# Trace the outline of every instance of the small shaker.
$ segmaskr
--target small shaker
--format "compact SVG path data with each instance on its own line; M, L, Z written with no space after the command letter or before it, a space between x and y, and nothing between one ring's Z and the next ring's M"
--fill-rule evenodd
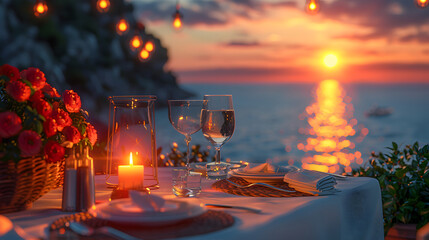
M76 211L76 201L77 179L76 177L77 173L77 160L75 156L75 147L70 148L72 149L67 149L68 156L65 160L64 180L62 198L62 211L68 212L72 212Z
M84 151L81 155L78 161L77 174L77 185L78 189L77 194L77 211L88 211L91 207L95 205L95 191L94 176L93 159L89 155L89 147L85 145Z

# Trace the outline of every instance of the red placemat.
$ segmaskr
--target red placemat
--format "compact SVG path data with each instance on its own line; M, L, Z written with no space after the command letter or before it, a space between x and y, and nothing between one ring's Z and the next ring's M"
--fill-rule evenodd
M231 215L225 212L209 210L201 215L196 217L178 222L171 225L155 227L151 226L138 225L132 226L128 224L126 225L122 225L97 218L88 213L78 213L60 218L53 222L50 227L50 234L49 239L111 239L103 234L98 234L88 237L79 236L67 227L70 222L75 221L85 224L96 229L103 226L110 226L138 238L150 240L154 239L166 239L182 237L199 235L221 230L233 225L234 219Z

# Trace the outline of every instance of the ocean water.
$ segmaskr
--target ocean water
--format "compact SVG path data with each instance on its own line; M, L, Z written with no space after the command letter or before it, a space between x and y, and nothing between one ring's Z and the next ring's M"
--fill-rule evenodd
M315 92L318 84L274 84L268 85L252 84L184 84L183 87L197 94L193 99L202 99L204 94L232 94L236 120L234 135L221 149L222 159L229 158L234 161L264 162L269 159L276 163L285 164L292 159L299 167L301 158L307 154L297 148L297 144L306 140L308 136L303 135L298 132L299 128L309 127L306 119L298 118L308 106L315 102ZM371 151L386 151L393 141L403 146L418 141L420 145L429 144L429 84L417 84L413 85L405 84L392 85L370 84L349 84L342 86L354 107L353 116L359 123L354 128L363 127L367 128L369 132L362 142L357 142L355 137L346 138L355 144L355 151L360 151L365 162L370 155ZM185 151L184 137L176 131L169 122L167 109L156 110L157 145L163 147L163 153L167 153L172 142L177 142L181 150ZM368 117L364 114L374 106L388 107L394 110L391 115L382 117ZM200 131L192 135L192 144L199 144L205 147L211 146Z

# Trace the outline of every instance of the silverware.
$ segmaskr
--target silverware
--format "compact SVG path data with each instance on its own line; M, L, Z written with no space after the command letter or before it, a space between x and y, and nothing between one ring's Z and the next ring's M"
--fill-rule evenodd
M326 173L328 174L338 178L344 179L348 177L346 176L332 173Z
M91 236L95 234L96 233L100 233L114 238L120 240L138 240L138 238L132 236L111 227L106 226L95 229L77 222L72 222L69 224L69 228L76 233L82 236Z
M264 183L259 183L261 182L256 183L252 183L247 185L240 185L236 183L229 180L230 179L225 179L226 181L234 186L238 187L239 188L246 188L259 185L259 186L263 186L274 189L280 191L290 193L295 192L297 191L292 190L288 190L280 188Z
M262 210L260 209L248 207L236 206L220 204L205 204L205 206L212 207L228 208L239 209L245 210L255 213L261 213Z

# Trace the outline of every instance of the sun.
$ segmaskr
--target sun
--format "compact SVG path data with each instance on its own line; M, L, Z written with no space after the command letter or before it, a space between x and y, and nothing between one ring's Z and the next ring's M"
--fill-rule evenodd
M331 68L337 65L338 60L337 56L336 56L333 54L329 54L324 57L324 63L327 67Z

